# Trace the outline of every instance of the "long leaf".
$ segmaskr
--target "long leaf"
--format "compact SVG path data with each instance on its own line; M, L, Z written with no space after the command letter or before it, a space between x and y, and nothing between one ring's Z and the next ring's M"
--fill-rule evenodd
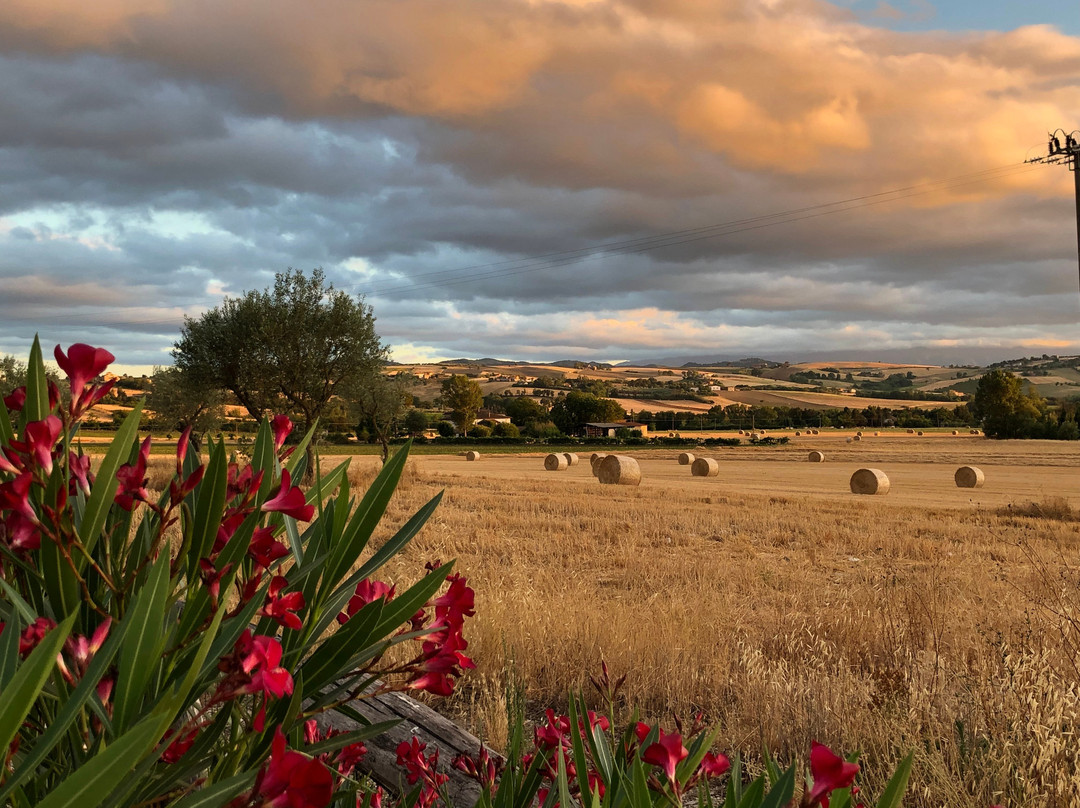
M96 808L102 804L127 774L133 770L144 757L152 751L171 723L174 712L166 709L153 714L137 724L107 747L89 759L50 793L47 797L38 804L37 808Z
M49 631L18 669L0 695L0 749L7 750L35 702L55 664L56 657L72 628L76 615L72 615Z
M331 560L328 564L326 576L331 585L335 585L360 555L382 517L401 476L411 445L411 440L395 453L378 474L358 506L344 532L341 543L332 550Z
M4 691L8 683L14 675L19 666L19 660L18 651L20 635L22 630L22 622L18 615L12 614L8 620L4 630L0 635L0 692Z
M8 444L14 439L15 435L6 406L0 400L0 446L4 446Z
M128 455L132 445L136 438L144 401L140 400L122 423L109 447L97 472L79 529L79 536L88 554L91 554L105 524L119 484L115 474Z
M388 541L366 562L346 579L325 604L321 619L311 627L313 634L319 636L330 624L351 598L358 583L373 574L411 541L430 517L442 498L442 491L424 506Z
M147 686L161 664L160 658L163 640L163 629L169 585L169 556L163 553L152 566L145 585L139 592L124 619L125 623L131 621L123 647L120 652L119 667L113 699L115 728L119 731L126 729L138 712Z
M24 427L26 423L45 419L49 413L48 386L39 339L36 334L29 355L25 389L26 397L22 411L21 423Z
M17 769L0 789L0 806L13 789L36 771L40 763L49 755L56 743L80 713L84 705L96 697L96 686L111 664L124 638L123 626L111 632L108 638L92 659L86 671L75 690L64 700L62 708L50 722L47 730L37 738L33 746L21 760Z
M228 804L230 800L244 791L254 782L256 772L243 772L209 786L201 788L190 794L170 804L168 808L216 808Z
M766 782L765 775L759 775L743 792L741 798L738 803L734 808L758 808L763 800Z
M221 523L227 494L227 479L228 467L223 441L219 441L210 447L210 458L203 478L198 487L198 498L195 505L192 523L192 541L188 553L187 565L190 577L197 575L199 560L208 555Z
M899 765L890 779L877 804L877 808L898 808L901 804L909 779L913 762L914 752L907 755Z
M796 766L792 765L778 778L760 804L760 808L780 808L787 805L793 796L795 784Z

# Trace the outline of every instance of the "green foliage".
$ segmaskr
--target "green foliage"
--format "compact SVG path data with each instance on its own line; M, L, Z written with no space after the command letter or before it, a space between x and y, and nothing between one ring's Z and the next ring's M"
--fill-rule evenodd
M91 474L73 442L80 418L104 390L91 385L55 410L41 394L45 373L36 342L26 375L27 400L13 418L0 406L0 524L0 746L7 758L0 772L0 803L13 808L196 805L263 805L283 796L272 773L302 769L328 805L333 790L342 806L373 790L370 782L331 774L339 751L385 730L385 725L368 726L303 747L307 720L330 715L355 716L347 704L373 681L395 672L387 687L446 691L451 678L429 675L427 664L452 635L460 652L460 619L473 595L448 607L459 616L435 627L432 599L449 578L450 564L399 585L399 593L356 601L359 590L418 533L442 497L437 495L372 554L368 548L403 470L409 447L396 452L358 503L349 489L346 463L321 476L307 492L289 482L302 474L310 432L291 453L277 451L291 425L263 420L246 470L231 463L220 440L210 446L206 463L181 440L174 475L159 496L145 490L150 443L136 444L142 407L134 408ZM390 664L384 656L394 645L419 649ZM462 599L465 579L451 578L451 585ZM326 631L340 614L343 625L333 634Z
M429 427L429 418L425 413L417 409L410 409L405 415L402 424L403 428L408 435L413 436L419 435L426 431Z
M300 415L305 432L321 416L340 384L344 389L376 373L385 360L386 350L375 333L372 308L327 284L323 272L316 268L309 277L298 269L276 274L273 290L249 291L239 298L229 298L197 318L187 318L172 353L177 367L196 385L230 390L255 420L286 407Z
M575 434L582 431L586 423L595 422L609 423L624 420L627 414L616 401L577 391L572 391L564 397L557 400L551 409L551 419L562 432L568 434Z
M997 438L1013 438L1030 437L1034 431L1036 423L1044 411L1044 404L1033 389L1025 395L1023 380L1004 370L996 369L985 374L980 380L970 407L972 413L982 420L983 428L987 436Z
M450 412L450 419L463 435L468 435L468 431L472 427L483 401L483 394L479 384L465 375L454 374L442 382L441 393L443 404Z
M220 388L200 384L198 378L192 378L178 367L155 367L151 381L150 393L147 398L147 407L153 414L155 425L161 429L181 431L190 428L195 436L214 431L220 427L225 415L223 395Z

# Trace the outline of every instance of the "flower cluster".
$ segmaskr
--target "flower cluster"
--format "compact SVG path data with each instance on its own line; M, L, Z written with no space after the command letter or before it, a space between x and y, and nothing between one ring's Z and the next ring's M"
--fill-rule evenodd
M25 385L4 398L0 413L0 578L7 584L0 600L0 649L10 648L14 659L0 659L0 668L26 678L32 701L13 738L1 738L0 803L18 786L28 805L63 788L67 774L104 765L85 750L105 750L137 730L142 747L128 740L132 766L143 760L143 776L116 787L112 805L167 804L197 790L216 789L221 805L320 808L333 802L380 808L384 795L356 771L365 757L364 732L320 731L317 716L339 710L349 701L396 688L449 695L463 669L473 667L464 636L465 619L474 614L474 595L465 578L434 562L419 580L401 590L370 576L358 581L350 575L404 466L406 451L385 464L371 521L316 516L324 508L346 514L355 504L340 485L347 469L338 467L307 489L297 484L310 457L284 445L294 426L283 414L263 423L248 463L229 458L220 440L202 457L185 429L168 464L172 476L160 491L150 485L156 447L150 436L137 442L141 404L124 422L102 458L84 454L77 441L81 420L114 386L100 378L115 357L104 349L78 344L53 353L70 386L65 394L48 381L36 342ZM410 608L398 625L346 625L366 604L403 598ZM404 752L410 777L436 792L445 777L434 772L438 757ZM70 733L47 732L56 715L55 693L79 693ZM420 649L403 663L383 663L385 649L403 643ZM342 625L337 640L326 631L336 615ZM44 780L39 763L47 753L51 762Z

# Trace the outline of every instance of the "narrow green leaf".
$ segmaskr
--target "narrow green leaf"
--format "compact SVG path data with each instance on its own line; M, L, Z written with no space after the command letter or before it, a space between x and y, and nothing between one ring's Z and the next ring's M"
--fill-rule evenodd
M899 808L907 788L913 762L914 752L907 755L901 762L890 779L877 804L877 808Z
M0 789L0 806L18 785L37 771L39 765L52 751L57 742L79 715L84 705L96 698L96 686L107 671L124 638L123 628L119 627L110 632L110 636L94 656L78 685L64 702L61 709L49 724L48 729L38 737L21 760L17 769Z
M84 513L82 521L78 528L80 538L88 554L92 553L107 519L119 485L116 475L117 471L127 457L136 438L144 400L140 400L124 420L111 443L98 469Z
M743 792L740 800L734 808L759 808L765 793L765 775L759 775Z
M19 665L18 649L20 636L23 626L23 622L17 614L12 614L6 623L4 631L0 635L0 692L3 692Z
M44 420L49 414L48 386L39 339L35 334L28 361L25 390L26 396L20 421L23 426L29 422Z
M796 770L796 765L792 765L779 776L760 804L760 808L781 808L786 805L792 800L794 793Z
M414 515L404 526L355 572L351 574L326 602L322 616L312 629L314 636L320 636L352 597L356 584L373 574L411 541L430 517L441 500L442 491ZM324 580L330 580L331 576L327 575Z
M120 653L117 679L113 695L114 725L119 732L125 730L138 713L147 685L160 667L163 638L163 629L169 585L169 556L163 553L151 568L144 587L140 590L124 618L127 637Z
M379 623L384 609L384 602L380 599L367 604L356 614L351 617L341 628L319 646L303 663L300 669L304 677L308 690L304 697L313 696L325 686L339 677L346 670L345 663L359 649L369 647L372 643L372 638L381 639L374 634L375 628Z
M318 426L319 419L315 419L311 427L303 438L296 447L288 459L285 464L285 468L289 470L290 474L294 479L302 475L303 469L301 464L306 464L307 449ZM301 474L296 474L299 470Z
M0 577L0 586L6 598L8 598L26 625L32 624L38 616L26 601L22 597L19 592L15 589L4 579Z
M38 804L37 808L98 808L128 773L135 769L139 762L152 751L171 723L173 716L172 710L163 710L153 714L137 724L107 747L89 759L68 777Z
M10 443L14 439L15 435L13 427L11 423L7 408L1 401L0 403L0 446L4 446Z
M258 501L265 501L273 485L276 460L274 449L274 440L269 420L265 416L260 422L258 432L251 453L251 465L254 472L263 471L263 476L259 487Z
M56 657L72 628L76 615L71 615L56 627L49 631L18 669L0 695L0 749L7 750L42 689L55 664Z
M333 587L345 574L362 552L383 515L401 476L411 445L411 440L395 453L384 466L365 494L344 531L342 541L332 551L332 556L327 568L326 579Z
M209 786L200 788L192 793L169 804L169 808L218 808L229 803L229 801L250 787L254 781L256 772L243 772Z
M189 576L197 575L199 560L208 555L220 526L227 495L227 483L228 465L223 439L210 446L210 457L202 480L199 486L199 495L195 505L192 523L192 540L187 561Z
M299 533L296 520L288 515L283 515L285 529L295 564L299 567L303 566L304 556L304 552Z

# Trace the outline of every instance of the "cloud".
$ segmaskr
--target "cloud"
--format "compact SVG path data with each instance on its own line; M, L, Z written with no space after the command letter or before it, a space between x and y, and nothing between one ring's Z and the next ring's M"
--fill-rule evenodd
M150 363L164 351L182 316L244 290L267 286L276 270L322 266L340 287L369 296L388 338L425 356L518 350L534 359L561 350L648 354L674 345L908 345L951 328L978 334L995 321L1010 340L1080 341L1069 297L1075 280L1070 178L1064 170L1015 165L1042 148L1045 129L1068 123L1080 103L1080 40L1043 25L1006 32L903 34L858 22L849 10L818 0L692 2L499 0L322 0L305 6L278 0L105 0L100 2L9 0L0 6L0 285L0 350L15 350L31 332L66 322L47 313L62 306L75 312L65 334L92 327L130 347L133 362Z

